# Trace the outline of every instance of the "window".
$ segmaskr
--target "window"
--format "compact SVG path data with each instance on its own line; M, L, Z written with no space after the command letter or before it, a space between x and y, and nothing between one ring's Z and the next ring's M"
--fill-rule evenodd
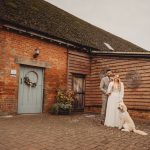
M115 50L109 45L111 44L105 43L107 42L104 42L105 46L109 49L111 50Z

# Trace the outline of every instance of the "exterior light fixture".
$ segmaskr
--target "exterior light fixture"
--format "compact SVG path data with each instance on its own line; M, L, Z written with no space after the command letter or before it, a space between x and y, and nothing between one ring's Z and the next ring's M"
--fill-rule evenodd
M39 57L38 56L40 53L40 51L37 47L34 51L33 56L33 58Z

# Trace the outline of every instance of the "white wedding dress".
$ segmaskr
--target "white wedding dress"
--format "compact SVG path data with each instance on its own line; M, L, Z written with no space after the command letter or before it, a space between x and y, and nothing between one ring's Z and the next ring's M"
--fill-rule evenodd
M106 115L104 125L110 127L119 127L119 115L120 113L118 109L119 103L120 102L124 101L123 100L124 92L124 86L122 82L121 81L121 86L120 90L118 89L114 89L113 86L114 82L110 82L110 84L109 84L107 93L111 93L108 98L106 111Z

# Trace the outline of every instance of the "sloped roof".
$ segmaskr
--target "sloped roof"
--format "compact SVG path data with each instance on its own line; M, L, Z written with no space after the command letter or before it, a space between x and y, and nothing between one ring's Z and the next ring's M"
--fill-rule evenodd
M131 52L145 52L146 50L135 45L112 34L99 28L88 23L68 13L45 1L41 0L0 0L0 19L6 21L13 23L16 25L20 25L20 26L47 34L47 35L56 37L81 45L89 47L100 50L101 51L113 51L107 47L104 43L108 43L114 50L114 51Z

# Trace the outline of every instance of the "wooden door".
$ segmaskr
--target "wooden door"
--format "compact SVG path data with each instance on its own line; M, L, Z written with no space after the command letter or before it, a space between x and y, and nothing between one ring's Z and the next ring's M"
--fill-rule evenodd
M74 91L76 96L75 96L76 98L73 106L74 108L74 110L79 111L85 110L84 109L84 105L85 91L85 77L81 75L74 75L73 78L73 91Z
M21 66L20 69L19 89L18 104L18 112L19 114L26 113L40 113L42 112L43 96L43 69L41 68L25 66Z

